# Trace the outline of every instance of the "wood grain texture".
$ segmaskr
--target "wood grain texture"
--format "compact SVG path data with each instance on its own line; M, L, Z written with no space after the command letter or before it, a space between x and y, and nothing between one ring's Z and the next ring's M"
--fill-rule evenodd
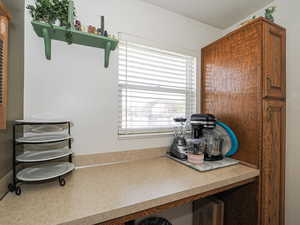
M270 98L285 99L286 85L286 34L285 30L271 25L264 22L263 26L263 30L264 34L263 38L264 46L264 52L263 81L264 85L263 86L263 97Z
M0 4L0 16L4 16L5 17L9 20L11 20L12 16L11 18L11 14L6 7L1 1Z
M237 135L240 145L239 152L233 157L260 168L261 166L262 114L262 87L261 81L262 63L262 21L258 19L255 23L251 23L234 32L202 50L202 102L202 112L215 114L219 119L229 125ZM259 223L259 208L260 204L259 200L259 181L254 185L249 186L234 191L230 191L221 196L225 205L224 225L254 225Z
M224 217L223 218L224 212L224 203L220 200L213 198L204 198L206 199L201 199L193 202L193 225L223 225L223 221Z
M234 157L240 160L259 166L260 159L259 150L261 148L260 143L261 132L262 128L261 123L261 80L262 48L262 23L258 21L257 23L252 24L242 27L239 32L235 32L230 36L228 36L215 44L202 49L202 112L215 114L221 121L229 125L237 135L240 145L239 151Z
M224 209L224 225L255 225L259 224L258 205L259 203L257 193L258 193L259 183L258 178L255 182L235 189L229 190L223 193L218 196L224 203L225 208Z
M230 32L221 38L213 42L206 46L206 48L210 46L212 46L218 43L218 42L222 42L222 41L236 33L238 33L246 27L257 23L260 23L272 25L274 27L276 27L285 31L286 29L283 27L268 20L263 17L259 17L255 19L254 19L250 22L243 26L242 26L239 28Z
M202 49L202 111L206 113L212 113L231 127L237 135L240 143L239 151L234 157L259 168L263 175L259 179L256 185L248 186L249 190L243 189L223 195L225 206L225 225L241 224L280 225L284 225L284 193L285 149L285 113L286 79L286 30L280 26L270 22L262 18L258 18L250 23L234 31ZM233 210L240 206L241 201L249 205L242 210L250 211L248 217Z
M193 202L193 225L216 225L214 224L213 224L214 208L214 204L210 199L207 198L203 199L197 200Z
M265 100L263 105L264 119L264 123L263 130L264 134L263 145L263 149L262 182L262 214L262 225L280 225L284 224L284 207L285 185L285 119L286 115L285 108L285 101Z
M0 68L2 70L1 73L1 87L0 89L1 93L0 112L0 129L6 129L7 108L8 94L8 18L4 16L0 16L0 39L2 40L3 44L2 56L1 67L3 68Z
M197 195L192 196L187 198L176 201L163 205L145 210L129 215L108 221L98 224L99 225L119 225L125 223L125 222L148 216L154 214L159 213L167 209L176 207L185 204L192 202L199 199L214 195L234 188L242 186L242 187L246 187L250 184L256 181L256 178L253 178L231 185L211 191Z
M219 225L224 225L224 208L225 210L224 202L222 200L218 199L215 198L214 200L216 204L217 208L217 214L216 218L217 218L216 224Z

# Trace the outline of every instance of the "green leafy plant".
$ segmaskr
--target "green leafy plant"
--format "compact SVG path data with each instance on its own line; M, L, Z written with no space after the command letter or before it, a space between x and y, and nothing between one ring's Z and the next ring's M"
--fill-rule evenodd
M53 7L57 14L57 19L59 20L60 24L60 26L65 26L67 30L66 35L65 33L66 40L68 44L72 44L72 34L70 30L71 29L71 25L68 20L68 16L69 0L53 0ZM74 17L76 16L75 12L75 8L74 7L73 14L74 12Z
M35 5L29 5L25 8L29 9L31 15L33 19L34 20L41 21L52 24L55 23L55 22L57 18L57 14L54 7L53 6L53 1L51 0L35 0Z
M53 4L54 10L55 10L57 15L57 19L60 21L60 25L63 26L67 26L68 24L68 14L69 0L53 0ZM73 10L74 14L74 18L76 16L75 9Z
M72 38L71 25L73 25L69 23L68 17L69 11L68 13L69 5L69 0L35 0L35 5L28 5L26 8L29 10L33 20L40 21L48 23L52 26L57 20L60 22L60 26L65 26L67 30L66 35L65 33L66 40L68 44L72 44ZM76 16L75 9L74 7L73 14L74 12L74 17Z
M29 5L25 8L29 9L31 15L33 19L33 20L42 21L50 24L54 24L58 19L60 23L60 26L71 26L68 21L68 14L69 0L35 0L35 5ZM74 17L76 16L75 12L75 8L74 11Z

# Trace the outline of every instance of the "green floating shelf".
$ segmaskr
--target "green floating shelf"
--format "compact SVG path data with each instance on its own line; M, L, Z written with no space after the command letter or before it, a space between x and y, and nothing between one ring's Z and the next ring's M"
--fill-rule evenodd
M118 44L118 40L113 39L95 34L75 30L74 27L73 9L74 9L73 1L70 1L69 6L69 16L68 20L72 27L69 28L53 25L47 23L36 21L32 21L32 23L34 30L38 36L44 39L45 51L46 58L51 61L51 40L63 41L68 43L67 36L71 37L71 43L81 45L93 47L100 48L104 49L105 53L105 61L104 65L106 69L109 65L110 52L116 49Z
M72 34L71 38L72 44L76 44L105 49L105 68L109 67L109 60L110 52L116 49L118 44L118 40L111 39L106 37L94 34L79 31L65 28L66 27L61 27L41 22L36 21L32 21L33 28L38 36L44 39L45 51L46 58L49 60L51 59L51 40L55 40L67 42L66 38L66 34L68 33Z

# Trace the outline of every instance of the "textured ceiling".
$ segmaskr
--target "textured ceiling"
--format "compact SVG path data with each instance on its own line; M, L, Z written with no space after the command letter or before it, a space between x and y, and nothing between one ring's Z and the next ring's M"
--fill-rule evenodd
M250 14L262 8L274 0L141 0L171 11L213 26L220 28L226 28L234 24L242 19L246 17Z

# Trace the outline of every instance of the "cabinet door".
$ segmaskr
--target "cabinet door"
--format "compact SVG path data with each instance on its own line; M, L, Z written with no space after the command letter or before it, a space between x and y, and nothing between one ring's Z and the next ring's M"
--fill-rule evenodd
M285 99L285 91L286 61L285 62L286 54L286 33L284 29L264 22L264 47L263 45L264 53L264 65L263 69L264 77L264 86L263 97L267 98L268 97L272 98Z
M261 215L262 219L262 225L284 225L284 206L285 164L285 102L277 100L264 100L263 107L263 142L262 165L262 192L261 196L262 200L262 211Z

